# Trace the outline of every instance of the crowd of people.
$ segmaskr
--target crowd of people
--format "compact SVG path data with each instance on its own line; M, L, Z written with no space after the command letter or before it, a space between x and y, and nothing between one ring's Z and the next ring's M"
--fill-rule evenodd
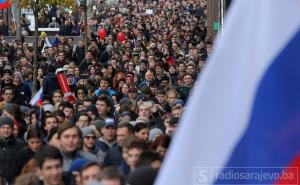
M91 11L90 37L87 51L82 40L76 43L74 37L65 37L72 32L66 28L70 22L78 20L69 13L61 15L61 11L58 7L51 14L60 15L60 33L54 40L48 41L43 37L39 46L37 84L38 89L42 88L42 102L38 105L29 103L33 97L32 89L33 83L33 50L26 41L15 40L10 46L4 36L0 37L1 110L0 127L0 185L14 184L19 185L35 184L54 185L85 185L92 184L113 185L149 185L153 183L165 156L197 77L203 68L212 51L212 39L206 35L206 0L159 1L121 0L116 4L101 7L97 0ZM70 99L70 93L63 93L56 74L57 70L64 71L71 93L76 99ZM98 29L105 29L107 34L103 40L98 37ZM126 40L120 43L117 34L123 32ZM58 17L52 16L48 25L54 25Z

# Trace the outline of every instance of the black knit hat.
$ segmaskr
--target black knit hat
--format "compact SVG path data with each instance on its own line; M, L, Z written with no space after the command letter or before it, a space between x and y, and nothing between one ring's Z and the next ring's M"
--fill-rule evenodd
M13 129L14 125L13 127L13 121L10 117L4 116L5 117L0 117L0 127L2 127L4 125L8 125L12 127Z

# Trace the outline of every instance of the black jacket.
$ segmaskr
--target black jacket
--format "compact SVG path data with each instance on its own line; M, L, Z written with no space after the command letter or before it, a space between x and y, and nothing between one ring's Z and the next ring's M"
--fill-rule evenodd
M10 183L13 181L13 175L14 171L13 167L13 163L16 159L16 154L23 148L24 144L24 142L11 136L7 141L0 140L0 176L3 177Z
M107 166L120 166L123 159L122 154L122 148L119 146L115 146L111 148L107 153L104 159L104 164L102 165Z
M60 87L57 79L55 75L53 74L48 74L43 81L43 98L47 97L50 98L51 98L53 91L60 89Z
M73 55L73 57L77 65L80 65L81 61L84 59L85 55L85 49L84 47L80 48L81 47L77 46L75 51Z
M16 158L14 162L13 167L14 171L13 172L14 178L18 176L21 173L24 166L29 160L33 158L34 154L34 152L28 147L25 148L17 153L16 156Z
M31 91L30 87L26 84L22 82L18 85L14 85L13 87L14 91L14 97L12 101L14 101L12 102L18 105L26 105L24 106L28 105L31 99Z

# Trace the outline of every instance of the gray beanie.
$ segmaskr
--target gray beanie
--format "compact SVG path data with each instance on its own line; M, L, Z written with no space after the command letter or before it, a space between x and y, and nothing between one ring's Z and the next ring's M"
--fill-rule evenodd
M90 134L95 134L94 130L90 127L88 126L81 128L82 136L85 137Z
M0 117L0 127L2 127L4 125L8 125L12 127L13 129L14 127L13 120L9 117L5 116L4 117Z
M163 135L163 131L161 129L157 128L154 128L150 130L149 135L149 140L150 142L154 140L157 135Z
M22 82L22 76L21 72L17 71L12 75L12 77L17 76L19 77Z

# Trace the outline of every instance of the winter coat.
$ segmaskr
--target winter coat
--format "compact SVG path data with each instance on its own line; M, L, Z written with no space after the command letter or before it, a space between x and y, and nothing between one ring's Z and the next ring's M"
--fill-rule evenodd
M16 159L16 154L23 148L24 144L24 142L11 136L10 138L9 138L5 141L1 139L0 140L0 177L5 178L10 184L13 180L14 172L13 164Z

